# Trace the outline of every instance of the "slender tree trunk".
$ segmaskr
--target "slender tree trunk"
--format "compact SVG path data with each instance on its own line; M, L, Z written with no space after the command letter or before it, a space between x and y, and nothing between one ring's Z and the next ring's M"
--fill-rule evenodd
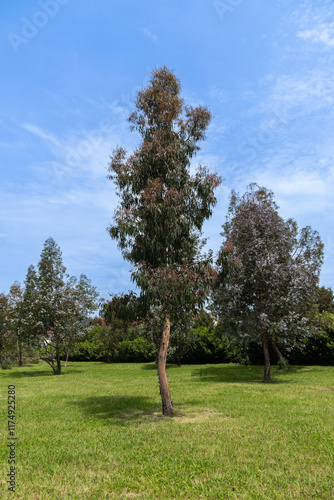
M48 359L41 356L39 359L41 359L43 361L47 362L47 363L53 370L54 374L56 374L56 371L53 360Z
M177 365L177 366L181 366L180 350L179 345L179 339L180 338L176 337L176 349L175 354Z
M56 357L57 365L57 369L55 373L57 374L61 374L61 364L59 348L57 345L56 352Z
M22 355L22 345L20 341L18 342L19 352L19 366L23 366Z
M66 349L66 356L65 365L63 366L67 367L69 355L69 346L67 346Z
M270 358L268 344L268 338L265 336L263 339L263 347L265 364L264 369L264 377L263 382L270 382Z
M284 358L282 354L276 344L272 339L271 341L272 345L277 355L279 360L282 361L284 360Z
M173 410L169 388L167 378L166 372L166 368L167 350L169 341L170 333L170 319L169 315L166 315L165 320L159 353L158 358L158 374L160 391L162 402L162 412L164 416L172 417L173 413Z

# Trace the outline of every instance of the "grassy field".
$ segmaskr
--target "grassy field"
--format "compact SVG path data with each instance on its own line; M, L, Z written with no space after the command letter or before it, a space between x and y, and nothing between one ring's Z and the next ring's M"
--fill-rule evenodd
M60 376L54 376L46 364L32 365L1 372L1 498L34 499L122 499L129 498L152 499L334 499L334 367L292 367L286 371L272 370L273 384L261 384L263 367L228 365L213 365L168 367L168 375L176 417L168 419L162 417L155 364L124 364L72 363ZM17 461L16 493L8 492L6 482L8 472L7 387L10 383L16 385L16 457Z

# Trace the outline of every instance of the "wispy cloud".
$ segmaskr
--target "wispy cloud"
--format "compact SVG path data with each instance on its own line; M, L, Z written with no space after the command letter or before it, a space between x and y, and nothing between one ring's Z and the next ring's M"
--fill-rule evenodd
M101 120L95 128L73 130L69 132L64 136L60 137L34 124L26 123L22 124L21 127L41 139L49 150L50 158L48 161L38 162L31 167L35 170L48 176L52 175L57 184L62 183L83 174L90 177L106 177L107 161L112 151L117 145L121 143L131 147L133 143L124 129L124 118L122 114L118 116L114 112L114 117Z
M208 93L210 97L222 104L223 104L227 103L229 99L229 95L227 91L223 88L217 87L212 87L214 88L210 89Z
M152 32L145 28L144 29L143 27L142 32L156 44L160 43L159 42L158 37L152 33Z
M260 107L261 112L269 109L273 112L282 117L288 118L289 115L300 116L324 110L328 111L329 107L334 106L334 68L330 67L316 68L298 73L277 75L269 84L267 88L268 92L268 98L264 101Z
M323 23L312 29L308 29L297 32L297 37L302 39L307 40L315 44L326 46L324 47L334 48L334 23Z
M44 130L36 125L28 123L22 123L22 128L41 138L42 139L47 141L57 147L62 147L60 141L52 134Z
M334 5L330 2L314 2L309 0L305 0L302 4L299 9L295 11L291 17L297 28L296 33L296 37L305 41L316 45L318 49L330 49L334 47Z

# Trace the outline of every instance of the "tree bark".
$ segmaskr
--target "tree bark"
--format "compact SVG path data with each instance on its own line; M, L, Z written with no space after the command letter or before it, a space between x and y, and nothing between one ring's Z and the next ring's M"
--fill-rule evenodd
M56 352L56 357L57 365L57 369L55 373L57 374L61 374L61 364L59 348L57 345Z
M264 377L263 382L270 382L270 358L268 344L268 338L265 336L263 339L263 347L265 364L264 369Z
M277 355L279 360L282 361L284 360L284 358L282 354L276 344L272 339L271 341L272 345Z
M173 413L173 410L169 388L167 379L166 368L167 350L169 341L170 333L170 319L169 315L166 315L165 320L161 342L159 351L158 360L158 371L159 385L162 402L162 412L164 416L172 417Z
M19 349L19 365L20 367L23 366L22 355L22 345L20 341L19 341L18 345Z
M67 367L69 355L69 346L67 346L66 349L66 356L65 365L63 366Z
M53 359L50 359L40 356L39 360L40 358L43 361L47 362L49 365L53 370L54 374L56 374L56 370L55 368Z

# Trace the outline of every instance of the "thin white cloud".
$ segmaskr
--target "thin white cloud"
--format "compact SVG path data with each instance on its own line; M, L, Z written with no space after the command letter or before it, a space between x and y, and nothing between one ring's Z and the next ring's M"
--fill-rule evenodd
M103 119L94 128L77 130L69 133L64 137L58 137L49 131L42 128L34 124L24 123L21 127L43 140L50 152L50 159L32 166L35 171L39 171L43 179L50 178L58 184L63 184L76 177L83 175L90 177L106 177L108 161L110 155L115 147L122 144L129 149L134 148L134 140L130 135L130 131L125 128L126 121L123 113L120 114L114 113L112 119ZM116 107L112 107L114 111Z
M33 124L26 123L22 123L22 128L43 139L49 142L55 146L57 147L61 147L61 143L60 142L54 135L50 133L45 131L39 127Z
M143 27L142 32L156 44L160 42L159 41L156 35L155 36L152 32L145 28L144 29Z
M213 87L213 88L209 90L208 95L215 100L222 104L224 104L228 102L229 100L229 95L227 91L227 90L224 89L219 87Z

